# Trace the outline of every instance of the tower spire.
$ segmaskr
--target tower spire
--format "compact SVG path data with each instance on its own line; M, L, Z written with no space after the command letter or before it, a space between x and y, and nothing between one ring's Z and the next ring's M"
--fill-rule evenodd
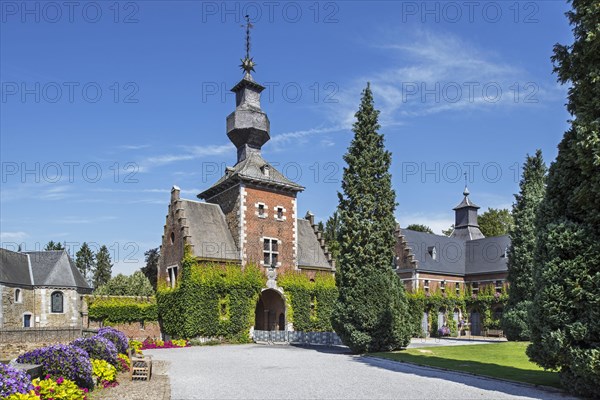
M463 193L463 194L465 197L469 195L470 194L467 183L468 181L467 176L467 172L464 173L465 183L465 187Z
M250 57L250 50L251 46L250 37L250 29L254 27L251 23L249 15L245 15L246 23L245 27L246 29L246 54L245 58L241 60L240 68L246 73L244 74L250 74L251 71L255 71L253 67L257 65L254 62L252 57ZM241 26L244 27L244 25Z

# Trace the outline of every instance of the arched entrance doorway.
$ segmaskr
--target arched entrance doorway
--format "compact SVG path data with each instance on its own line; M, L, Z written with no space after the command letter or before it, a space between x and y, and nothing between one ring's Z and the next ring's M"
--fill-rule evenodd
M281 331L285 330L285 303L283 297L278 291L271 289L267 289L262 292L256 307L255 316L254 330L275 331Z

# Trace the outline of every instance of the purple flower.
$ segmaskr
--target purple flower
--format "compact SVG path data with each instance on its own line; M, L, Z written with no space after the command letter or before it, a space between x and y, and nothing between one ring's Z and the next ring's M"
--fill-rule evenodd
M116 347L119 353L127 353L128 348L129 344L128 340L124 333L111 327L106 327L99 329L98 336L102 336L111 341Z
M23 371L12 366L3 364L0 363L0 397L4 398L16 393L27 393L34 388L31 383L30 376Z
M72 342L72 345L80 348L86 351L90 359L99 359L104 360L114 366L118 366L117 349L113 343L113 342L102 336L96 335L88 338L79 338Z
M41 364L42 368L42 374L52 377L62 377L74 381L78 386L92 389L94 385L92 378L92 368L88 353L79 347L68 345L59 344L33 350L18 357L16 362L23 363Z

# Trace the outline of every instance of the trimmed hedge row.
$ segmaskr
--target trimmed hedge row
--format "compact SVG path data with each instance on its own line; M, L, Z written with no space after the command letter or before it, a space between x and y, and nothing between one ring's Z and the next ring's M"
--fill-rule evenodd
M113 296L109 297L92 297L85 298L88 303L88 315L91 320L100 320L108 324L137 322L142 321L158 321L158 314L156 300L154 297L117 297Z

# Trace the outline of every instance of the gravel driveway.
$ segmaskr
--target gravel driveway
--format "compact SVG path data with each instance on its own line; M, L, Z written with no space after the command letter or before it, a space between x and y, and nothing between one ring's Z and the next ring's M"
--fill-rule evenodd
M169 373L172 400L203 399L430 399L434 398L443 399L459 398L466 399L564 399L569 398L558 392L549 392L526 386L450 372L441 371L369 357L354 356L338 348L253 345L229 345L225 346L208 346L146 351L156 359L170 361Z

